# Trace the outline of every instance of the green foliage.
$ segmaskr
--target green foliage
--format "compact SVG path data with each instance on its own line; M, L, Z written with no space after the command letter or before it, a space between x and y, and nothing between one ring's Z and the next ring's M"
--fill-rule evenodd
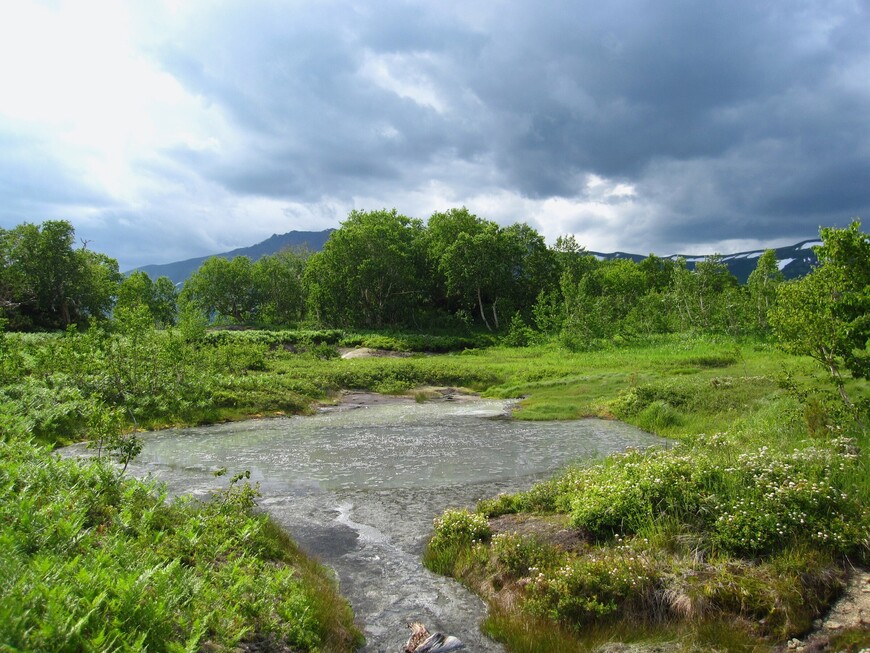
M93 402L88 412L88 435L91 439L89 446L97 450L97 457L101 458L104 451L114 456L118 463L122 465L122 474L126 469L129 463L138 456L142 449L141 440L133 434L122 434L123 420L121 411L117 408L111 408L99 402Z
M336 329L322 329L320 330L282 330L278 331L264 330L218 330L210 331L204 335L202 339L205 344L216 346L221 345L231 346L237 344L261 344L272 348L317 345L321 344L336 345L344 338L344 332Z
M668 294L668 299L677 318L681 330L696 329L713 332L739 333L744 320L742 314L745 310L745 298L736 279L729 271L718 255L714 255L696 264L695 270L689 270L684 261L678 261L673 271L672 279Z
M564 553L554 546L534 536L524 536L514 533L500 533L492 537L491 544L491 550L498 569L515 578L532 575L539 570L553 568L561 565L566 557Z
M229 321L239 324L248 324L257 321L272 325L285 325L294 323L302 318L304 310L302 278L308 254L303 251L286 250L270 256L265 256L254 262L244 255L229 259L214 257L206 260L186 282L181 294L181 300L200 313L217 321Z
M477 513L488 518L511 513L521 532L536 535L502 534L476 543L427 549L424 558L433 570L454 575L481 591L501 614L499 632L515 641L528 623L541 635L549 624L575 633L571 643L618 640L625 623L641 624L701 647L721 635L720 623L732 623L731 638L740 645L757 645L766 636L774 643L803 633L839 593L849 564L865 565L870 555L866 436L823 391L807 362L786 358L761 341L740 343L722 336L676 334L656 337L649 342L573 355L557 348L501 349L494 355L506 379L495 394L532 396L523 403L544 416L542 398L560 406L577 401L577 414L614 414L636 425L677 436L682 442L674 448L619 454L599 462L573 468L520 494L501 496L479 503ZM570 519L572 528L554 537L534 523ZM701 424L728 430L699 436Z
M775 250L766 250L759 258L756 268L749 276L747 284L750 300L750 309L752 326L759 333L766 333L769 329L769 322L768 315L775 305L777 289L784 280L784 276L780 270L776 259Z
M97 406L124 415L124 429L151 422L189 419L209 405L215 377L208 372L209 357L203 355L174 331L157 331L148 308L141 305L132 309L119 308L115 323L115 333L93 328L83 334L72 330L61 336L48 336L29 341L17 337L16 366L0 390L0 401L5 407L5 421L9 432L47 442L69 442L89 437L89 422Z
M249 322L256 318L261 310L263 301L261 289L256 282L253 263L247 256L238 256L232 259L217 257L208 258L186 281L182 290L182 298L207 315L232 320L240 324Z
M348 388L381 391L389 393L399 393L422 385L484 387L491 384L496 378L492 372L484 369L478 370L450 361L429 361L417 358L404 359L388 358L342 360L341 365L331 365L325 369L318 371L317 376L327 387L335 389Z
M429 543L429 547L434 550L472 544L489 540L491 533L487 520L481 514L463 510L450 509L434 520L434 533Z
M263 302L259 316L264 323L274 325L285 325L292 324L302 319L305 308L303 278L306 260L311 254L304 250L285 250L271 256L262 257L253 266L254 282L258 288Z
M0 304L13 329L58 329L73 324L85 325L103 320L110 309L121 278L116 260L83 248L74 249L74 229L68 221L47 221L39 225L24 223L10 230L0 229Z
M59 459L30 444L18 441L0 444L0 574L0 641L13 650L44 651L116 650L180 651L199 650L230 651L265 641L273 650L351 650L360 643L346 604L335 598L335 588L324 572L306 562L265 517L248 512L256 491L247 484L233 484L207 504L182 499L167 504L165 490L136 481L120 479L112 468L101 463Z
M147 309L153 322L159 327L169 327L175 325L178 309L177 303L178 299L175 286L170 279L164 276L153 282L146 272L134 271L127 276L120 284L115 305L115 317L119 311L134 311L141 306Z
M616 615L627 610L627 604L644 594L657 580L654 570L641 555L628 555L618 548L614 550L601 549L592 555L576 558L566 565L548 568L534 576L530 585L527 609L534 614L546 615L554 621L564 623L575 627Z
M373 328L410 323L422 305L426 294L424 283L426 278L423 245L423 223L398 214L395 209L368 212L352 211L339 229L333 232L322 251L309 258L305 272L304 281L311 310L319 323L333 326Z
M584 632L587 627L621 619L636 623L688 621L699 626L726 615L756 624L749 634L785 638L803 632L842 587L843 572L834 561L849 556L854 563L863 564L870 554L870 516L859 481L866 469L853 440L841 438L791 449L762 446L744 453L739 440L722 434L696 437L674 450L628 451L591 466L575 468L524 493L481 502L476 513L482 517L518 511L569 512L576 531L587 539L584 545L566 551L539 535L497 534L487 547L485 538L454 537L447 547L433 537L425 559L442 561L441 572L455 574L477 585L486 577L496 593L506 588L517 621L529 614ZM436 533L460 531L472 518L456 519L451 511L449 529L436 522ZM522 514L517 519L534 523L541 516ZM474 522L480 532L486 522Z
M486 554L482 544L490 539L491 533L487 521L482 515L464 510L447 510L442 516L435 519L434 523L435 531L427 546L423 556L423 565L437 573L455 575L460 575L464 569L484 565Z
M870 237L860 231L860 223L856 220L846 229L821 229L823 245L817 250L820 266L802 279L783 284L778 288L776 309L769 316L782 348L791 353L810 356L824 366L846 405L854 409L855 403L846 390L844 371L857 378L870 378L870 273Z
M504 344L513 347L525 347L529 345L535 337L534 331L527 326L520 313L516 312L511 320L508 332L503 339Z
M556 277L556 263L540 235L525 224L516 224L506 228L499 227L496 223L479 218L464 208L433 213L429 220L427 234L430 265L442 277L439 287L445 294L442 304L473 311L488 330L500 330L500 306L528 312L541 288L552 286Z
M432 353L441 353L461 351L489 346L495 341L492 335L488 334L457 335L453 334L442 335L436 334L425 334L409 332L379 332L346 332L339 338L338 345L345 347L367 347L392 351Z
M660 514L682 521L709 534L708 546L725 553L754 555L772 552L784 543L823 544L837 552L864 555L865 538L870 534L870 517L857 498L837 486L837 480L846 467L855 464L855 455L848 453L848 442L838 443L836 447L809 447L789 453L777 453L765 448L731 459L723 454L709 455L710 444L721 447L722 437L699 439L693 449L650 453L632 452L612 457L604 464L572 473L573 490L569 498L561 500L570 504L573 523L598 538L608 538L620 533L640 533Z

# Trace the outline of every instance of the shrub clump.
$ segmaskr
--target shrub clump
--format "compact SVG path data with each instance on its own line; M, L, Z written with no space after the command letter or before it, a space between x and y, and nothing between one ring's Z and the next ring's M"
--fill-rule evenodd
M722 433L710 436L700 435L675 448L618 453L595 465L574 468L521 494L504 495L479 503L477 514L453 511L436 520L436 533L430 546L450 551L443 569L479 586L488 582L487 594L504 597L503 607L522 611L531 618L550 620L571 630L623 618L638 624L669 621L738 620L753 636L785 638L804 632L843 586L845 560L865 565L870 551L870 511L861 500L862 464L855 441L841 436L826 441L808 440L789 450L762 445L744 452L744 446ZM570 540L559 537L549 541L530 528L531 535L507 532L486 538L486 517L521 512L566 514L575 532Z
M785 544L823 544L842 554L864 556L870 524L868 509L841 487L837 480L855 460L851 442L843 438L827 446L810 446L788 452L777 452L763 446L754 452L739 454L730 463L728 457L713 455L702 448L703 438L691 449L681 448L648 452L631 451L613 456L604 463L572 473L570 485L562 489L569 494L572 523L599 539L612 537L616 533L637 533L653 526L657 518L664 515L677 520L705 535L707 547L722 553L738 555L760 555L772 552Z
M449 509L434 520L434 533L429 543L429 547L434 550L445 549L460 546L465 546L480 542L488 541L492 535L487 519L481 514L464 509Z

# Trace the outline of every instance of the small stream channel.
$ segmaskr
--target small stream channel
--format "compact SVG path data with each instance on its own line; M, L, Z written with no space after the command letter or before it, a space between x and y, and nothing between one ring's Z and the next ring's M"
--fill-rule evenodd
M478 627L486 612L483 602L456 582L428 573L419 560L434 517L448 507L472 507L478 500L502 493L522 490L573 461L594 458L629 447L644 447L664 441L623 423L597 420L526 422L507 419L511 404L499 400L429 403L400 402L348 410L331 410L315 416L254 420L207 427L161 431L143 436L144 449L129 471L138 477L150 474L167 483L171 492L204 496L227 482L212 475L215 469L227 467L229 475L249 469L252 481L261 482L260 506L288 531L304 549L334 569L368 641L363 651L397 653L408 636L407 623L420 620L430 629L452 634L464 641L469 651L494 652L504 648L481 634Z

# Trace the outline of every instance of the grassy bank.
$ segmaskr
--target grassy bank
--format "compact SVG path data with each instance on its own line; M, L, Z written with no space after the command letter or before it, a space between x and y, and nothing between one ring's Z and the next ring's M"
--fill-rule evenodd
M331 586L268 522L249 514L251 494L241 486L206 506L182 502L166 507L157 489L119 480L104 467L54 461L46 450L21 443L30 439L52 445L95 437L112 425L127 429L234 419L252 415L306 412L348 388L403 394L424 386L463 386L493 397L523 397L515 418L532 420L592 416L615 417L680 441L674 450L618 455L591 467L567 468L562 475L523 494L484 501L474 513L445 513L425 557L431 569L457 577L486 597L494 608L486 628L514 651L588 650L604 641L668 640L705 650L712 641L723 651L762 648L801 632L840 591L850 564L868 564L868 436L850 421L812 361L787 356L764 342L680 333L574 354L554 344L512 348L422 337L334 332L224 332L193 338L177 332L93 333L48 336L6 335L0 353L0 423L9 451L1 480L4 497L3 605L25 607L1 616L10 629L2 635L20 648L52 649L58 641L129 643L124 632L180 650L280 641L294 649L348 650L357 636ZM410 356L343 360L337 356L340 344L405 351ZM13 500L32 492L32 509L18 513ZM852 383L852 396L867 397L867 384ZM153 596L168 597L151 607Z
M849 418L813 366L802 360L786 357L762 344L705 339L667 338L644 345L586 354L580 359L539 350L515 350L513 357L495 352L506 381L489 391L498 395L527 395L519 416L533 419L590 415L613 416L680 441L673 449L619 454L594 465L572 468L524 493L485 500L473 511L448 511L438 519L424 559L429 569L458 578L484 596L494 608L486 628L512 651L592 650L607 641L665 640L683 650L763 650L805 632L841 590L851 566L870 563L870 487L866 431ZM867 385L856 382L850 390L866 398Z
M351 651L361 642L348 605L339 597L330 574L306 558L280 530L265 517L250 512L257 491L246 483L235 483L207 504L184 499L168 502L159 487L119 477L115 468L104 463L61 460L39 447L20 441L0 443L0 649L7 651L225 651L246 650Z

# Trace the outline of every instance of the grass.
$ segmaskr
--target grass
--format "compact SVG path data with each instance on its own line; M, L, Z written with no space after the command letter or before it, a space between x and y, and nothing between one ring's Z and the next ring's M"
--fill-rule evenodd
M352 651L361 641L348 605L340 598L329 572L308 560L272 522L249 511L256 493L248 484L233 485L206 504L183 498L170 503L159 487L119 477L115 469L102 463L62 460L33 445L18 441L0 444L0 641L4 650L51 651L109 650L122 651L232 651L241 646L262 646L274 650Z
M8 440L35 439L53 445L91 437L95 402L114 402L129 427L192 424L266 414L303 413L345 388L408 394L425 401L425 386L464 386L491 397L522 398L514 418L533 420L613 416L682 443L674 451L618 456L591 467L575 468L520 495L482 502L478 517L517 511L529 517L558 514L585 538L584 548L567 552L547 549L546 541L493 540L486 531L469 531L466 517L451 522L454 536L439 544L440 527L423 560L433 570L458 577L491 601L494 610L486 628L514 650L586 650L605 641L677 640L683 649L756 650L801 631L839 591L849 562L868 563L867 507L870 496L866 432L852 428L812 361L786 356L766 343L715 336L670 335L575 354L550 343L527 347L454 348L477 344L380 334L224 332L202 343L186 344L169 334L155 334L136 340L90 334L41 337L7 336L0 360L0 427ZM4 511L20 496L25 509L4 519L3 578L4 605L23 605L39 619L28 622L19 613L0 615L4 636L26 648L49 650L60 642L106 642L101 624L133 633L116 641L120 649L166 638L168 650L256 641L265 646L275 637L297 649L346 650L357 637L345 613L328 580L307 574L308 565L272 527L233 507L233 517L195 505L173 505L171 516L132 490L111 490L104 499L67 498L71 489L55 489L41 511L20 488L31 485L5 485ZM410 357L342 360L334 355L338 343L418 352ZM238 548L223 550L212 528L196 524L228 524L241 533ZM156 613L137 612L136 591L166 594ZM849 382L851 396L867 397L867 383ZM195 627L180 641L178 619ZM64 506L103 506L94 515ZM44 451L36 456L47 470L52 464ZM179 536L171 535L160 520L170 520ZM451 350L434 357L418 350ZM144 624L153 622L165 630L151 632ZM198 565L204 559L220 560L220 565ZM217 587L211 595L191 588ZM252 613L262 617L248 631ZM116 597L114 586L132 588ZM190 597L202 592L206 605Z
M870 526L867 433L846 417L827 389L825 380L808 361L789 358L762 344L719 340L663 338L650 345L572 355L540 348L514 352L488 351L505 381L487 391L497 396L526 395L519 418L614 416L681 442L675 449L616 455L594 465L575 468L524 493L483 501L469 517L517 513L527 520L562 513L586 542L579 550L564 551L532 536L479 537L462 539L462 520L441 519L423 561L432 570L456 577L486 597L494 610L487 627L513 651L592 650L598 643L656 636L677 641L683 650L760 650L804 632L841 590L851 564L870 564ZM867 384L852 382L853 394L866 397ZM641 623L641 630L626 633L628 623Z

